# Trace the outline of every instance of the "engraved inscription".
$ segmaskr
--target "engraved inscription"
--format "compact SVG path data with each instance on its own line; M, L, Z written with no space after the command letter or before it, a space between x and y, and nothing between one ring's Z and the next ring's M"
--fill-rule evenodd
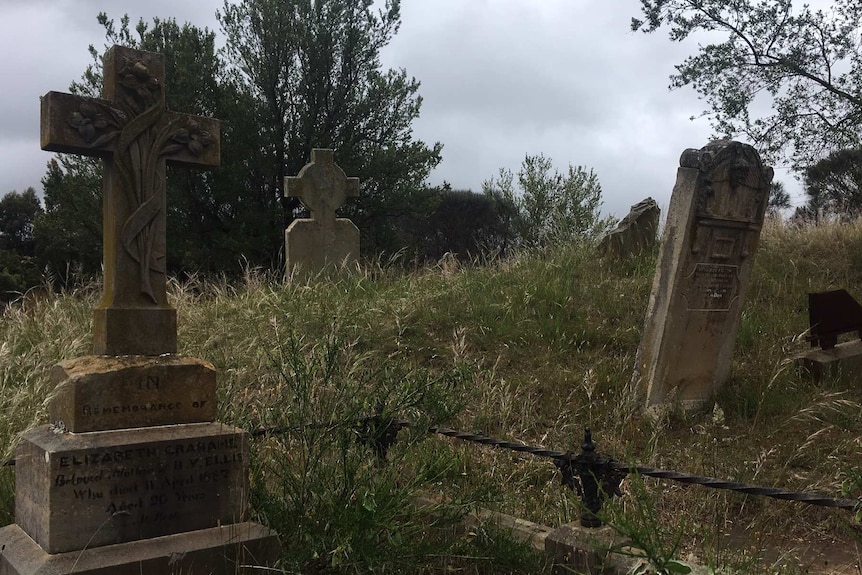
M687 306L687 311L728 311L738 292L738 272L739 266L726 264L704 263L697 263L692 273L688 279L688 288L685 295Z
M138 360L112 360L100 358L96 360L69 361L56 368L51 378L58 384L58 391L51 405L51 421L63 421L69 431L80 432L213 421L216 411L214 370L210 366L191 360L148 359ZM94 367L100 370L93 372Z
M242 513L241 493L245 488L244 440L241 434L221 436L125 447L79 450L57 456L52 466L51 497L55 504L70 511L83 531L95 532L107 520L114 527L105 533L135 533L131 540L209 527L240 521ZM99 544L118 542L108 539Z

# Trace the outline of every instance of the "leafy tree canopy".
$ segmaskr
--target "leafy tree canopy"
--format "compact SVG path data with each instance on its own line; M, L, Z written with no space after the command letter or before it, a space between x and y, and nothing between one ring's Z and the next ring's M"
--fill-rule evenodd
M140 22L133 28L127 15L117 24L102 12L97 19L105 28L106 48L114 43L165 55L167 107L177 111L217 117L221 120L222 167L214 172L200 172L168 168L168 270L173 271L236 272L244 264L279 267L285 228L299 207L283 197L283 176L299 172L313 147L335 147L337 161L349 175L361 177L362 197L345 209L362 231L364 251L398 251L393 221L398 215L427 208L420 200L426 177L440 159L440 144L430 147L412 138L411 124L420 111L419 83L403 70L381 70L378 50L387 44L400 25L399 1L390 0L383 11L373 12L371 0L245 0L236 4L227 3L218 15L227 42L223 52L215 50L215 33L170 19ZM44 182L47 212L37 232L45 259L57 267L71 260L98 271L99 251L91 252L90 227L101 228L93 205L101 188L100 162L73 156L62 156L50 166ZM97 97L101 91L101 59L104 52L90 46L93 61L71 91Z
M832 153L822 160L807 168L804 172L805 191L808 197L807 207L818 219L823 216L835 216L845 219L854 219L862 215L862 148L839 150Z
M565 173L554 170L551 160L540 154L535 156L526 155L518 174L518 189L515 188L513 173L507 169L500 169L498 178L483 182L483 193L498 200L502 206L513 205L516 213L503 216L510 220L509 227L512 234L510 241L516 245L533 246L545 246L554 242L595 238L607 229L610 222L600 217L601 187L596 173L581 166L574 167L570 165Z
M33 286L38 284L41 278L34 254L35 250L34 225L43 212L41 204L32 186L21 193L16 191L8 192L0 201L0 303L16 298Z
M702 32L719 33L725 40L700 44L697 53L676 66L677 73L671 76L671 89L690 85L706 100L716 133L726 138L743 134L771 160L789 159L798 171L837 149L859 147L862 127L862 58L859 40L862 24L862 0L835 0L827 10L814 10L807 4L789 0L641 0L643 19L632 18L632 31L652 32L666 26L671 40L680 41ZM760 116L755 110L770 109L770 114Z
M363 234L363 251L395 251L401 247L392 243L395 236L391 220L413 209L429 172L441 161L439 142L431 147L413 139L411 125L420 112L419 82L402 70L382 70L378 52L390 42L400 25L400 0L389 0L375 12L373 0L245 0L236 4L226 3L217 15L226 39L226 57L235 81L260 104L258 124L275 168L271 195L282 200L285 225L291 221L298 206L295 199L283 197L283 176L296 174L308 160L311 148L335 148L337 162L349 176L358 176L362 187L360 197L344 209Z
M770 185L770 191L768 199L767 213L772 214L779 214L784 209L792 207L790 196L782 182L773 180Z
M28 256L34 255L34 222L38 214L42 213L42 207L34 189L31 187L22 192L13 191L6 194L0 201L0 249L12 251Z

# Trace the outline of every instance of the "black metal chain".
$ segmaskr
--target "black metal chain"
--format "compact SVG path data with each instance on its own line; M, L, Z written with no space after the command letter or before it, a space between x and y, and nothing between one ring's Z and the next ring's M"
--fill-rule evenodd
M773 488L695 475L683 472L671 471L643 466L630 466L617 462L613 462L610 468L625 473L635 473L661 479L669 479L680 483L700 485L716 489L727 490L751 495L762 496L783 500L801 502L813 505L843 509L853 511L858 509L862 503L858 500L830 497L824 494L805 492L798 492L777 488Z
M700 485L711 488L852 511L862 509L862 499L856 500L831 497L824 494L786 490L643 466L630 466L596 452L589 429L585 429L585 439L579 453L558 451L514 441L510 441L439 426L429 426L427 432L470 442L553 459L562 475L562 483L578 493L585 503L580 523L591 528L601 525L597 515L605 498L621 495L619 485L625 476L632 473L689 484ZM249 432L254 437L292 433L308 428L331 429L350 426L357 434L357 440L373 449L380 463L384 463L389 449L396 441L398 432L404 427L417 427L413 422L377 414L350 421L330 422L290 426L259 428ZM15 466L15 459L4 461L3 466Z
M567 453L559 451L551 450L545 448L533 446L520 442L503 440L483 435L465 432L440 426L429 426L428 433L436 434L476 443L529 454L542 457L547 457L556 459L564 457ZM411 427L415 425L408 420L398 419L392 422L400 427Z
M601 503L594 500L597 492L600 499L620 494L619 485L624 476L632 473L689 484L701 485L715 489L727 490L747 494L853 511L862 509L862 499L858 500L831 497L825 494L793 491L719 479L687 473L642 466L630 466L596 453L589 428L585 433L585 440L580 453L556 451L544 448L438 426L430 426L428 432L462 440L554 459L563 476L562 483L575 491L584 499L586 510L581 522L587 526L597 526L595 515L601 508ZM392 420L400 427L410 427L412 423L405 420Z

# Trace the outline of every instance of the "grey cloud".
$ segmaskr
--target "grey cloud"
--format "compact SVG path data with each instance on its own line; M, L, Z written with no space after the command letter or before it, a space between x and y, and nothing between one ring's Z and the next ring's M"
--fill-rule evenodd
M414 125L414 136L428 143L444 143L443 162L431 175L431 184L448 181L455 187L477 190L503 166L516 171L525 154L544 153L560 171L570 164L594 167L603 186L606 212L623 215L631 204L649 195L665 206L670 195L680 152L685 148L704 146L710 134L708 120L688 121L704 107L691 90L667 92L668 76L677 62L696 49L695 43L670 43L665 36L629 33L629 19L639 11L638 0L403 0L401 29L381 56L384 67L404 68L422 83L423 113ZM224 1L126 0L30 0L26 2L0 0L5 19L0 21L0 50L11 56L0 62L0 72L13 82L0 82L0 94L6 111L0 118L0 193L30 185L38 188L50 155L38 149L38 97L49 90L66 90L90 62L87 45L105 46L104 32L95 19L101 9L117 22L127 12L134 25L141 16L147 23L157 16L219 30L214 14Z

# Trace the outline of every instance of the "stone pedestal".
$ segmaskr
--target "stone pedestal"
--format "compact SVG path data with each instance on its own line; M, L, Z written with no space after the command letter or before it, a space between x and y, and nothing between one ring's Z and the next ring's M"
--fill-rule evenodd
M238 564L270 566L278 550L276 533L247 520L248 498L248 432L215 421L215 369L207 362L190 358L129 356L121 357L87 356L64 362L54 368L52 375L58 387L50 406L53 423L28 430L20 439L16 456L15 524L0 530L0 575L23 575L79 573L112 575L131 573L239 574Z
M66 430L77 433L150 426L214 421L216 414L216 372L211 363L199 359L174 356L85 356L62 362L55 366L50 375L55 388L54 397L49 408L50 421L61 424Z
M611 552L619 543L618 538L615 533L610 527L592 528L585 528L576 523L569 523L561 526L550 533L545 540L545 554L554 564L553 574L576 573L582 573L592 575L611 571Z
M187 575L191 574L224 575L253 574L257 570L243 566L266 565L277 552L277 544L270 530L256 523L245 522L235 524L108 546L54 554L48 554L16 524L0 529L0 575Z
M856 340L837 344L833 349L812 349L794 358L794 362L799 373L818 382L824 379L858 378L862 373L862 341Z

